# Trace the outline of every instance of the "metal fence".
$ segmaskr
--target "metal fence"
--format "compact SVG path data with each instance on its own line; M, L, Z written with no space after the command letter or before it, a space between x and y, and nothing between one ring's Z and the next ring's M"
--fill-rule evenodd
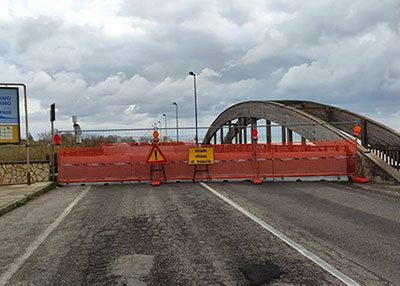
M178 138L182 142L195 142L196 129L193 127L179 127L179 129L173 128L166 128L140 128L124 129L82 130L79 135L72 130L62 130L57 133L61 135L61 143L63 147L93 147L98 146L103 143L123 143L152 142L152 134L156 129L159 133L160 142L176 142ZM291 124L283 126L275 124L257 124L259 143L297 142L302 142L302 136L294 132L290 134L290 139L286 134L282 135L282 126L287 130L291 130L292 128L300 126L311 129L318 125L331 125L333 126L344 125L354 126L356 122L351 121L347 122L335 122L316 124ZM251 143L251 126L226 125L221 128L216 128L213 130L209 127L198 127L198 132L199 136L198 141L201 143L208 130L222 132L226 136L231 128L244 129L245 138L243 138L243 142ZM221 137L217 135L212 143L217 144L221 144ZM271 142L267 142L267 129L271 129ZM81 136L81 143L77 144L77 136ZM240 143L237 138L233 138L233 143Z
M71 148L84 147L97 147L103 144L124 143L133 144L151 141L154 128L133 128L129 129L113 129L91 130L83 130L78 134L73 130L62 130L57 132L61 137L61 147ZM165 142L176 142L178 138L180 142L194 143L196 131L194 127L181 127L177 130L176 128L156 128L160 134L160 141ZM258 124L257 128L259 135L259 143L267 143L267 129L270 128L271 132L271 143L286 142L290 141L295 142L302 142L302 137L294 132L291 135L292 139L282 135L282 126L275 124ZM26 161L26 147L23 141L20 145L0 145L0 162L15 161ZM49 160L52 152L51 146L51 142L42 140L31 142L30 160ZM236 128L241 128L245 129L246 138L242 138L244 142L251 143L251 126L240 126L236 125ZM210 128L208 127L198 127L199 139L199 143L201 143L205 135ZM307 128L312 128L319 124L294 124L284 126L287 130L297 126L304 126ZM337 126L345 124L350 126L354 126L356 122L330 122L329 125ZM221 144L220 130L218 130L218 136L210 143L217 144ZM227 134L232 126L227 125L222 127L224 136ZM233 138L232 143L241 143L237 138ZM77 144L77 135L81 137L81 143ZM258 123L265 123L266 121L258 119ZM320 125L328 125L328 123L324 123Z

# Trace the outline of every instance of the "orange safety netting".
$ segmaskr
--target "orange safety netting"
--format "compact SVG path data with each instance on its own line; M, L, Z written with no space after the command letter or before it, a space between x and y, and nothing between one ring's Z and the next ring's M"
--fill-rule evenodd
M232 179L284 177L354 175L357 171L357 149L355 141L343 140L300 143L272 144L240 144L202 145L202 147L214 147L214 164L207 167L198 165L197 169L203 171L196 173L196 179ZM58 156L59 183L88 182L150 181L150 165L145 163L151 149L151 144L132 145L126 144L109 145L92 148L59 148ZM175 181L182 180L193 180L195 172L195 167L188 164L188 149L195 146L194 144L172 143L160 143L159 147L168 161L163 166L167 180ZM161 171L157 171L156 175L160 180L164 179Z

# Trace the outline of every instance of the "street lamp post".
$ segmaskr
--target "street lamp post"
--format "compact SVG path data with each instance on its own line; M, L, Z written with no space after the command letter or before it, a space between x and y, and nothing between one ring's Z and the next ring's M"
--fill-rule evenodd
M178 104L176 102L172 102L174 103L172 104L176 106L176 132L177 140L176 140L178 143L179 139L179 135L178 120Z
M165 141L164 139L165 143L168 139L168 135L167 130L168 126L167 128L167 116L164 112L163 116L165 117L165 126L166 130L165 135L166 133L165 137Z
M198 145L198 124L197 107L197 96L196 79L196 75L192 70L191 72L190 70L189 75L193 76L194 80L194 95L195 113L195 119L196 137L196 145Z

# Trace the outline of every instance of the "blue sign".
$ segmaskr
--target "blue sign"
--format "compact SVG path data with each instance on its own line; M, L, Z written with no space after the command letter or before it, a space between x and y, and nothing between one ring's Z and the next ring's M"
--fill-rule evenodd
M20 143L19 109L19 97L18 88L0 87L0 143Z

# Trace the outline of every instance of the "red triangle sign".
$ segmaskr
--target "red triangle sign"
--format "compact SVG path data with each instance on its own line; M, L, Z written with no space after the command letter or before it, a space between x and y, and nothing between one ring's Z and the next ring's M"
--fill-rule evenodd
M146 163L147 164L151 164L166 163L168 162L163 154L157 145L154 144L147 158Z

